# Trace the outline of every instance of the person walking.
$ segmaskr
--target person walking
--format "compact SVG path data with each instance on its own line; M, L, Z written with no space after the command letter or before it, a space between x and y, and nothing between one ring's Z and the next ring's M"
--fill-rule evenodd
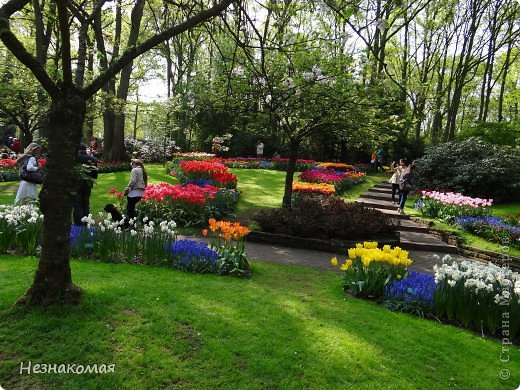
M98 162L98 159L88 154L86 144L80 144L80 145L76 161L80 166L81 175L78 181L73 207L73 217L74 225L79 226L85 225L81 221L83 217L88 216L90 211L89 202L93 185L98 176L97 166Z
M395 162L392 162L390 167L395 171L391 178L390 177L389 183L392 184L392 202L394 205L397 204L396 197L397 194L397 199L398 201L400 196L399 189L399 182L403 169L401 166L394 161Z
M26 148L23 154L18 158L16 162L19 167L19 174L21 175L24 169L29 172L34 172L39 171L42 167L37 160L37 156L41 153L42 149L40 145L36 143L30 143ZM16 204L25 204L36 199L38 195L38 188L36 183L25 181L27 180L21 180L14 202Z
M143 164L141 160L137 159L133 159L131 162L132 169L129 183L125 189L124 193L127 198L127 216L129 220L136 217L136 210L135 212L136 205L141 199L143 195L148 183L147 174Z
M264 145L262 141L260 140L258 140L255 145L256 145L256 152L257 158L262 158L263 156L264 149Z
M400 160L400 164L403 170L400 176L399 183L399 191L400 195L398 208L397 210L399 213L404 214L404 208L408 195L412 188L412 183L413 175L415 168L415 166L408 163L407 159L404 158Z
M379 167L380 168L384 171L382 172L386 172L386 171L383 165L384 163L384 150L382 146L379 146L377 151L375 152L376 156L376 166L375 171L377 172Z

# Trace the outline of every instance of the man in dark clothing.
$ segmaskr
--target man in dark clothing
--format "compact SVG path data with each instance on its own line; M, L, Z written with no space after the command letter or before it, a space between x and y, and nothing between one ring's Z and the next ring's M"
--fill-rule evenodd
M81 220L84 217L89 215L89 201L94 181L96 180L98 176L97 167L98 159L92 156L87 153L87 148L85 144L81 144L78 152L77 161L79 168L80 176L78 182L74 204L73 215L74 225L79 226L84 225Z

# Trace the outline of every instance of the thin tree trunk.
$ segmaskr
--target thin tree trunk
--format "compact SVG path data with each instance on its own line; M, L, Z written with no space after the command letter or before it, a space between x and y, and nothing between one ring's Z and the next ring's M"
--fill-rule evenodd
M292 187L294 176L299 145L299 141L291 139L289 153L289 159L286 174L285 183L285 187L282 205L283 208L290 209L292 205Z
M123 161L127 159L124 142L125 124L125 113L123 109L123 112L116 114L115 117L114 136L112 148L112 159L119 161ZM132 19L132 24L130 34L127 45L127 47L131 47L136 44L139 33L140 25L143 13L144 4L144 0L138 0L132 12L131 21ZM133 62L131 62L126 66L124 67L121 73L119 86L117 94L117 99L126 104L132 71L133 69Z
M503 107L504 95L507 77L509 70L511 53L512 49L512 40L510 40L508 44L505 62L502 77L500 88L498 104L498 122L503 122ZM509 35L511 34L512 26L514 24L510 23L509 30L508 29Z

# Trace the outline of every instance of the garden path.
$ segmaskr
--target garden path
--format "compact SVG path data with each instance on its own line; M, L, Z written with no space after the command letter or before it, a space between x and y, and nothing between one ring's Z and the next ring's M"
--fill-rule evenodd
M333 267L330 263L331 257L337 256L339 263L346 259L347 253L337 253L295 248L278 245L247 242L246 240L245 247L249 259L256 261L260 261L273 262L282 264L303 266L316 269L332 271L340 271L338 267ZM409 268L416 271L433 274L433 266L442 262L436 261L433 256L435 254L441 258L448 253L440 251L425 251L409 250L409 258L414 261ZM206 238L197 236L191 237L179 236L179 239L186 239L209 242ZM452 253L448 254L456 261L468 260L463 257Z

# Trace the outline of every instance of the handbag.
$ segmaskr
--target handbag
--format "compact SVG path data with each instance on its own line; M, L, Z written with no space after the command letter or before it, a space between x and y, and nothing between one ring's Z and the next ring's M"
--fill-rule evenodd
M20 180L21 180L36 184L42 184L43 182L43 172L39 169L35 171L28 171L27 168L27 164L29 160L29 157L24 163L22 166L21 172L19 176Z
M400 181L399 186L400 191L411 191L412 187L411 183L407 180L405 179Z

